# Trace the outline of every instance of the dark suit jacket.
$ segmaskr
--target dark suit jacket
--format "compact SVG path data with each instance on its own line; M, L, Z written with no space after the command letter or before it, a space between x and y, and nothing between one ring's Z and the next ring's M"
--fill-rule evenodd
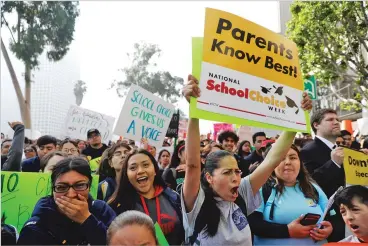
M328 198L332 196L337 190L341 186L345 186L345 175L343 167L339 168L331 159L331 149L317 137L305 146L303 148L301 151L301 158L305 166L314 179L326 194ZM332 224L334 228L332 233L328 239L329 242L336 242L344 238L345 229L345 225L343 221L338 207L334 204L332 207L338 215L336 216L332 216L327 218Z

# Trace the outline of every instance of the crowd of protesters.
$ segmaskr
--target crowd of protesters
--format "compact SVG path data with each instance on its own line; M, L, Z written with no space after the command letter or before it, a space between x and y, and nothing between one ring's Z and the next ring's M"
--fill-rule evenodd
M20 122L8 123L14 131L14 139L1 139L1 159L2 171L29 172L48 172L51 176L52 194L39 200L30 218L19 232L2 217L2 244L39 245L158 245L154 224L158 224L170 245L312 245L330 242L368 242L368 188L357 185L346 187L344 169L344 148L350 148L368 154L368 137L355 140L350 132L340 129L340 124L336 111L329 109L316 110L311 117L311 127L316 137L304 133L302 138L296 138L296 133L285 131L276 136L268 136L263 132L254 133L251 141L239 141L239 137L234 131L222 131L216 140L200 139L199 119L189 119L186 139L174 143L167 139L162 149L157 149L144 139L139 144L126 138L107 145L103 143L99 129L90 129L87 133L86 140L68 139L59 140L49 134L32 141L24 137L24 125ZM190 75L182 92L188 101L190 97L201 97L197 79ZM93 199L90 193L92 174L99 174L97 199ZM336 194L334 203L325 217L321 218L328 205L328 200L341 186L345 188ZM305 92L301 103L303 110L310 110L313 104ZM318 215L320 219L310 224L304 224L306 214Z

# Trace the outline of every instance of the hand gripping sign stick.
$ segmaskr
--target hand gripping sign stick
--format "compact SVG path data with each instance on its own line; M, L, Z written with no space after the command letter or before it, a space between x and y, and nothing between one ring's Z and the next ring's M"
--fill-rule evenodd
M326 216L328 212L331 208L333 204L335 201L335 197L337 193L344 189L343 185L342 187L341 185L336 192L329 198L328 203L325 209L320 221L324 221ZM322 226L320 225L317 226L319 227L317 228L322 229ZM315 239L314 242L317 242Z

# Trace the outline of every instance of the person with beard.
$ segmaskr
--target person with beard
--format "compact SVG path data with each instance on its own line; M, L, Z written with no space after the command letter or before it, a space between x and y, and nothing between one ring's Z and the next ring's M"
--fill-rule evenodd
M82 152L83 155L87 156L87 158L91 161L89 161L91 168L92 172L95 172L98 168L101 157L103 153L108 147L108 146L102 143L101 135L98 129L91 129L87 132L87 136L89 144Z
M2 171L20 171L21 169L21 165L22 157L24 142L24 125L20 122L11 122L13 123L9 123L9 125L14 131L14 133L13 140L4 140L1 145L1 167Z
M311 118L311 126L316 136L315 139L302 148L301 153L301 158L308 171L312 176L328 197L330 197L337 191L340 186L345 186L345 175L343 167L344 154L343 147L339 147L335 145L336 139L341 133L339 120L336 111L332 109L321 109L314 112ZM328 240L330 242L336 242L342 240L345 234L345 226L341 216L331 216L330 221L333 226L333 231ZM340 210L336 206L331 207L336 211Z
M245 160L242 156L240 156L233 152L235 147L239 141L239 137L232 131L227 130L222 132L221 132L218 137L218 142L223 146L224 150L225 150L234 155L234 156L237 161L239 167L242 172L242 177L246 177L249 173L249 169L250 163Z

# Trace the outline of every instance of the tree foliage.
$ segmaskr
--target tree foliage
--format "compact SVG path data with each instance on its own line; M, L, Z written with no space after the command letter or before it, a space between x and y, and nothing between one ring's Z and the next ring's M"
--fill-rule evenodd
M21 60L30 67L31 70L39 65L39 57L47 47L47 57L52 61L59 61L65 56L73 39L76 18L79 14L78 6L78 2L65 1L3 1L1 11L1 25L5 24L11 29L12 37L10 44L11 51L15 54L17 58ZM16 13L18 19L11 27L6 19L6 14Z
M25 77L25 97L20 90L19 83L6 49L3 40L1 40L1 48L12 79L13 84L18 98L23 122L27 128L31 128L31 117L30 113L31 97L31 71L39 66L39 57L46 49L46 54L48 59L55 62L61 60L66 54L73 39L76 18L79 16L78 2L64 1L3 1L1 8L1 27L5 26L11 33L10 48L17 58L23 62L25 66L24 79ZM16 16L14 23L9 23L8 16Z
M313 71L322 87L330 86L330 88L343 103L344 108L350 110L352 109L357 110L361 109L363 99L368 100L368 16L368 2L342 1L337 2L331 1L306 2L296 1L291 6L292 18L288 24L287 34L298 46L302 70L305 75ZM346 84L350 83L354 92L352 98L346 98L336 91L344 83Z
M76 98L76 103L79 107L81 104L84 96L87 91L87 87L85 82L81 80L79 80L75 83L74 90L74 94Z
M118 94L121 97L125 96L127 91L133 83L134 84L140 86L150 92L159 96L165 100L172 103L176 103L178 98L181 96L178 86L182 86L184 81L181 77L173 76L169 71L157 71L157 64L154 62L156 58L160 57L161 51L157 45L144 43L136 43L134 46L134 52L126 55L131 59L131 65L120 70L123 74L124 80L114 81L111 87L115 87Z

